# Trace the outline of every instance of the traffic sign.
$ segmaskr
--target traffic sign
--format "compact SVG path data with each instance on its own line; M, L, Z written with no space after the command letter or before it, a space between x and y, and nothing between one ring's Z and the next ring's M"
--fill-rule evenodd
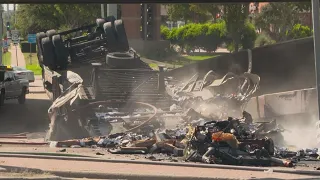
M28 43L36 43L36 34L28 34Z
M3 41L3 47L8 47L8 42L5 38Z
M20 43L20 39L19 32L18 30L11 30L11 37L14 44L16 44Z

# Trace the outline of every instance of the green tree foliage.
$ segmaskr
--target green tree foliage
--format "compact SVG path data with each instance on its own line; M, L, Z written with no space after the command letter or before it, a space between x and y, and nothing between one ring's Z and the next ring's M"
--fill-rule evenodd
M258 35L255 42L255 47L259 47L268 45L275 44L276 42L276 41L272 39L269 35L262 33Z
M308 5L309 4L300 2L298 3L273 2L261 8L261 13L260 13L254 18L255 24L257 28L260 28L276 41L281 41L286 40L287 36L286 37L286 32L292 28L295 24L299 23L299 12L303 9L308 9Z
M240 42L243 49L250 49L254 47L255 43L255 41L257 37L255 26L251 23L247 21L245 24L244 29L242 30Z
M296 39L308 37L312 36L312 31L308 26L304 26L300 24L295 24L297 25L294 25L292 29L288 31L287 30L286 36L287 34L288 39Z
M223 18L226 22L227 30L228 31L228 35L231 41L229 42L233 45L235 53L236 52L238 52L242 39L241 37L246 28L246 21L248 17L249 11L249 3L246 3L242 4L238 3L236 4L227 4L223 6Z
M26 35L30 32L34 32L45 31L51 29L61 30L73 28L87 24L95 22L95 19L100 16L100 12L98 9L100 8L100 4L31 4L22 4L17 6L17 22L16 26L20 31L22 35Z
M230 43L234 44L235 51L238 51L241 38L241 34L246 27L245 23L248 17L249 11L249 3L222 4L210 3L195 3L191 4L174 4L168 5L168 13L169 19L174 20L172 21L179 20L184 20L188 21L194 19L195 15L202 18L200 22L210 21L213 22L217 22L216 16L218 13L222 14L222 17L225 22L227 29L228 35L230 39Z
M178 28L174 28L170 31L166 26L161 27L161 33L162 37L170 41L172 45L178 45L182 48L180 49L189 51L200 48L205 50L209 52L213 52L223 43L228 41L227 34L227 30L225 21L220 21L216 23L194 24L188 24L182 27ZM244 27L242 31L242 35L239 42L241 46L246 49L249 48L253 48L256 37L255 28L252 23L246 22ZM229 42L230 46L232 45L233 41ZM231 50L234 51L234 49Z

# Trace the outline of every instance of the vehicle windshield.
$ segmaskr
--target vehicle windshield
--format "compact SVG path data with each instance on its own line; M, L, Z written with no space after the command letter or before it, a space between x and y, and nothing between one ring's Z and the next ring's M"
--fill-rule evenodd
M310 171L319 179L320 173L313 168L320 168L320 122L318 116L320 94L318 90L320 81L319 64L316 60L320 51L320 36L319 23L311 21L318 18L319 0L306 1L284 2L226 2L231 0L208 2L172 2L163 4L156 1L152 3L138 2L111 4L92 3L79 2L30 4L2 4L0 21L1 47L0 64L12 66L14 71L4 74L0 72L0 155L3 168L29 166L57 176L97 177L87 173L108 175L101 179L113 177L128 179L140 179L135 177L163 178L175 176L184 179L210 178L251 179L307 179L306 175L280 177L286 167L295 167L297 171L289 171L293 173ZM229 173L213 167L231 168ZM11 161L14 156L20 160ZM182 172L179 166L186 166Z

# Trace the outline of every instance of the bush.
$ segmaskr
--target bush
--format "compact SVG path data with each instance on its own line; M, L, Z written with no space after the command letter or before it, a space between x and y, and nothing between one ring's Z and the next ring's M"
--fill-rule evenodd
M188 24L182 27L178 28L173 28L171 31L165 27L161 27L161 35L164 39L169 40L172 44L179 45L182 49L186 49L188 51L192 51L193 49L200 48L204 49L208 51L215 51L220 44L223 43L226 34L226 30L225 21L220 21L222 22L211 24L212 23L202 24Z
M161 35L162 39L167 40L169 38L170 32L169 28L167 26L161 25L160 30Z
M229 44L229 49L232 51L234 50L234 44L230 44L232 42L227 39L227 32L226 25L225 21L221 20L215 23L198 24L192 23L179 28L174 28L170 31L167 27L161 27L161 35L165 40L170 40L171 44L180 46L182 51L186 50L188 52L192 51L192 50L200 48L205 50L209 52L215 52L220 45L224 43ZM241 33L242 34L241 39L239 46L245 49L254 48L254 43L257 37L253 23L246 22L245 27Z
M308 26L304 26L300 24L296 24L296 26L295 24L291 30L286 32L286 35L288 39L296 39L308 37L312 36L312 31Z
M274 40L269 36L265 34L259 34L256 39L255 43L255 47L259 47L269 45L274 44L277 42Z

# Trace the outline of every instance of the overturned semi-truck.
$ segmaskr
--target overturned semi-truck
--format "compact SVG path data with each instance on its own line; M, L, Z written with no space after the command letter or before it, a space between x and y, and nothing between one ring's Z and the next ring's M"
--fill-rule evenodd
M129 45L127 38L123 21L120 19L116 20L113 16L109 17L96 19L96 23L89 25L66 31L60 32L53 30L37 33L38 59L42 69L42 74L43 84L46 92L53 103L48 112L51 122L47 136L47 140L62 140L74 138L80 138L105 134L110 131L110 127L107 121L103 120L101 114L108 114L112 108L117 108L119 112L109 115L113 117L117 115L121 112L121 115L132 113L134 109L144 105L150 108L165 106L168 107L169 99L166 94L164 84L164 78L161 73L162 68L158 71L151 69L147 64L140 60L138 55Z

